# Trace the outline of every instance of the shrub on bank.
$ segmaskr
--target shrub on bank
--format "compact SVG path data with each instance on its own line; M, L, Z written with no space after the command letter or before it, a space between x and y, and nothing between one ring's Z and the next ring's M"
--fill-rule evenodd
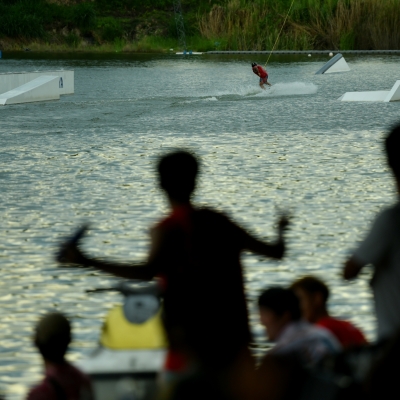
M276 49L308 50L313 49L400 49L400 0L294 0L293 7L281 32L282 25L293 0L181 0L188 48L195 50L271 50L276 42ZM82 45L103 45L107 43L119 49L147 48L153 44L158 50L161 46L159 38L167 39L174 43L171 47L177 47L177 35L174 15L173 0L153 0L149 2L137 0L0 0L0 36L22 40L26 39L67 45L76 48Z
M78 28L85 33L95 27L96 17L95 11L93 3L84 2L68 6L55 3L49 3L44 0L1 0L0 5L0 35L7 36L13 38L40 38L44 37L46 32L59 29L66 27L70 29Z
M113 17L105 17L98 19L97 27L100 32L101 37L104 41L108 41L113 42L116 38L121 38L124 32L121 25L119 21Z
M277 43L277 49L400 49L400 0L295 0L291 11ZM241 50L263 50L272 48L277 38L291 4L291 0L226 0L218 4L214 4L210 12L199 15L199 28L201 35L209 39L216 38L223 39L225 43L224 49Z
M65 36L65 42L66 42L68 46L75 48L78 47L81 41L81 38L77 35L76 34L72 32Z
M75 6L71 9L72 19L75 23L77 27L84 31L89 31L94 28L95 28L96 24L96 14L95 9L92 3L80 3Z
M45 18L49 16L47 12L41 13L40 7L27 1L20 1L8 4L3 2L0 6L0 35L12 37L18 37L23 36L29 38L42 37L45 31L43 26Z

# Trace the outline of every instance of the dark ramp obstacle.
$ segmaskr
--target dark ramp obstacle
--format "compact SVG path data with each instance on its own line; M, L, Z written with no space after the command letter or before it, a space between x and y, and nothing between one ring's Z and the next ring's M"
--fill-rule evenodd
M318 74L333 73L341 72L345 72L350 71L350 69L347 63L341 53L338 53L331 59L321 68L314 74Z

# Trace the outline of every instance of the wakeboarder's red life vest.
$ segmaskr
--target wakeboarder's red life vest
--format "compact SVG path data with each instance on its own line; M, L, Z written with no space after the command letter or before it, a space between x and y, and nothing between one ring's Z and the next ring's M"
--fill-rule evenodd
M255 74L260 76L260 78L264 78L268 76L268 74L267 72L262 66L258 65L254 67L253 66L253 71ZM257 72L258 70L258 74Z

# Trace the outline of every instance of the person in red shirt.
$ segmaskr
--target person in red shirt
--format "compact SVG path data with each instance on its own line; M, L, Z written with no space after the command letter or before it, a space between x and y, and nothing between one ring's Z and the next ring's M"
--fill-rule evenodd
M34 338L34 342L43 358L45 370L45 376L41 383L31 389L27 396L27 400L94 400L91 383L89 378L75 367L66 361L64 357L71 339L71 329L70 324L66 317L59 313L49 313L40 320L36 327Z
M199 207L192 203L192 194L195 188L199 165L196 156L186 151L177 151L162 156L157 165L159 184L166 194L170 208L169 215L157 224L151 231L151 242L147 261L140 263L125 263L101 260L86 255L79 248L79 243L67 242L61 245L58 261L64 263L73 263L76 267L93 268L124 278L147 280L159 277L165 282L163 301L164 324L168 338L170 350L178 356L173 360L169 359L170 367L175 370L179 370L186 360L204 371L219 371L229 369L242 354L248 353L248 346L251 340L241 261L241 252L248 251L275 259L281 259L284 255L286 246L283 234L288 224L288 217L283 217L279 220L277 241L270 243L258 239L220 212L207 207Z
M367 340L361 331L348 321L338 319L330 316L327 310L327 302L329 295L329 289L325 283L318 279L312 276L306 276L294 282L291 286L291 288L299 298L303 318L308 321L326 329L333 333L339 341L344 349L346 349L367 344Z
M251 65L254 73L259 76L260 80L259 79L259 84L262 89L265 89L264 84L266 84L270 86L272 86L268 81L268 74L266 70L260 65L256 64L258 63L253 62Z

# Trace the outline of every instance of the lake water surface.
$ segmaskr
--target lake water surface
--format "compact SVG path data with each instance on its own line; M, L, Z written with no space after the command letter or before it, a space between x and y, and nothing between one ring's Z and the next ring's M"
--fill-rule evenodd
M253 329L260 347L266 346L253 302L262 288L278 284L286 285L303 274L314 274L324 279L332 289L330 307L333 314L351 320L365 331L369 339L375 339L375 321L368 282L370 274L367 270L356 282L344 282L340 276L342 262L363 236L376 212L395 199L393 183L382 153L382 138L392 124L400 120L400 103L349 103L336 100L347 91L389 90L400 76L399 56L345 56L351 70L347 74L313 75L329 59L325 57L289 56L272 57L267 67L273 87L263 92L250 66L252 60L264 65L268 56L201 55L183 58L175 55L69 55L58 58L28 54L23 58L10 55L0 61L0 72L69 69L75 70L75 95L61 97L60 101L0 107L0 178L1 190L0 255L2 278L0 282L0 305L3 317L0 322L0 385L8 398L21 398L29 386L41 377L40 359L31 343L33 327L42 312L56 309L67 313L73 321L75 338L69 358L75 360L91 351L96 345L102 320L108 309L120 300L119 294L88 295L84 290L113 285L117 279L93 271L59 269L52 259L57 243L83 221L91 221L91 228L83 247L92 254L122 260L142 260L146 253L149 227L167 211L166 203L155 181L154 162L163 152L182 147L194 150L202 158L202 173L195 201L227 212L234 220L261 237L274 238L273 226L278 209L289 209L295 216L288 236L289 250L285 260L277 262L250 255L244 257L246 284Z

